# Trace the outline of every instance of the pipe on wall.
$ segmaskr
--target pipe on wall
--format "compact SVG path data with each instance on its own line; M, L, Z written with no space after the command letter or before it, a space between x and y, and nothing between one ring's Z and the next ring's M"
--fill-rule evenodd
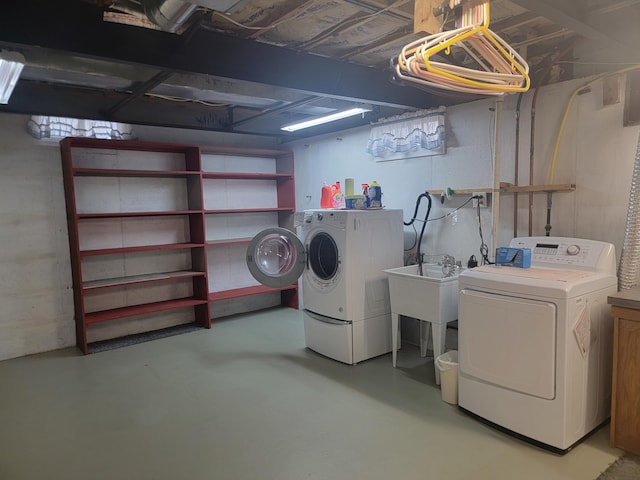
M547 66L541 75L533 95L531 107L530 132L529 171L529 186L533 186L534 170L535 136L535 127L536 105L538 93L541 86L548 78L554 65L555 65L566 55L572 51L575 41L573 41L554 57ZM533 192L528 192L528 235L533 236ZM514 216L515 229L517 229L517 210Z
M518 187L519 177L519 160L520 116L521 102L524 94L522 91L518 96L515 117L516 122L515 137L514 167L514 185ZM518 237L518 193L515 191L514 196L513 229L513 236L514 238Z
M495 147L494 154L493 177L492 208L492 227L491 252L495 252L497 246L499 229L500 183L501 150L502 134L502 123L503 97L501 96L496 99L495 134Z

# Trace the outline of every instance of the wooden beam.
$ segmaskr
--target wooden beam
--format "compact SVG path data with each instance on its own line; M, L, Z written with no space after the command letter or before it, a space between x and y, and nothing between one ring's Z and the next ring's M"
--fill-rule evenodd
M575 190L576 186L575 184L566 184L544 185L516 186L510 183L502 182L501 181L500 186L501 191L505 193L526 193L530 192L534 193L545 192L550 192L571 191Z
M414 9L414 33L427 33L431 34L439 32L444 19L442 16L438 17L434 15L434 8L438 8L443 4L442 0L415 0Z

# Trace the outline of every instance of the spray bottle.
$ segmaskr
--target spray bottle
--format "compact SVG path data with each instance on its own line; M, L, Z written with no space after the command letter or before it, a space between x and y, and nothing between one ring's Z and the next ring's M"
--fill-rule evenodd
M362 194L364 197L364 208L369 208L370 206L369 187L369 185L365 183L366 184L361 184L362 190Z
M382 208L382 203L381 199L382 195L381 188L377 181L373 181L369 187L370 207L373 208Z

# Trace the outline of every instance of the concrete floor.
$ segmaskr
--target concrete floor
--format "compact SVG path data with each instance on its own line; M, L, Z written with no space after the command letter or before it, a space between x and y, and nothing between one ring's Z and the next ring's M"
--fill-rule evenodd
M211 331L203 330L83 357L73 348L0 362L0 480L65 479L206 480L435 479L593 480L623 452L608 446L609 428L606 424L565 456L557 456L515 439L478 422L442 400L434 381L433 358L420 358L417 347L405 346L399 353L398 368L392 368L390 354L349 367L305 349L301 314L296 310L278 309L216 321Z

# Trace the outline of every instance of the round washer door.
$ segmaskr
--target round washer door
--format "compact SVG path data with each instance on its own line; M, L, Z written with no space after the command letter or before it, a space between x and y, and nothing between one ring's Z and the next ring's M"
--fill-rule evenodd
M274 227L262 231L255 236L248 245L246 257L246 263L253 277L262 284L274 288L284 287L293 284L302 274L306 266L306 255L304 245L293 232L282 228Z
M321 231L312 236L308 244L308 261L310 270L314 273L318 282L325 283L332 281L338 272L340 261L339 251L336 243L333 237L327 232Z

